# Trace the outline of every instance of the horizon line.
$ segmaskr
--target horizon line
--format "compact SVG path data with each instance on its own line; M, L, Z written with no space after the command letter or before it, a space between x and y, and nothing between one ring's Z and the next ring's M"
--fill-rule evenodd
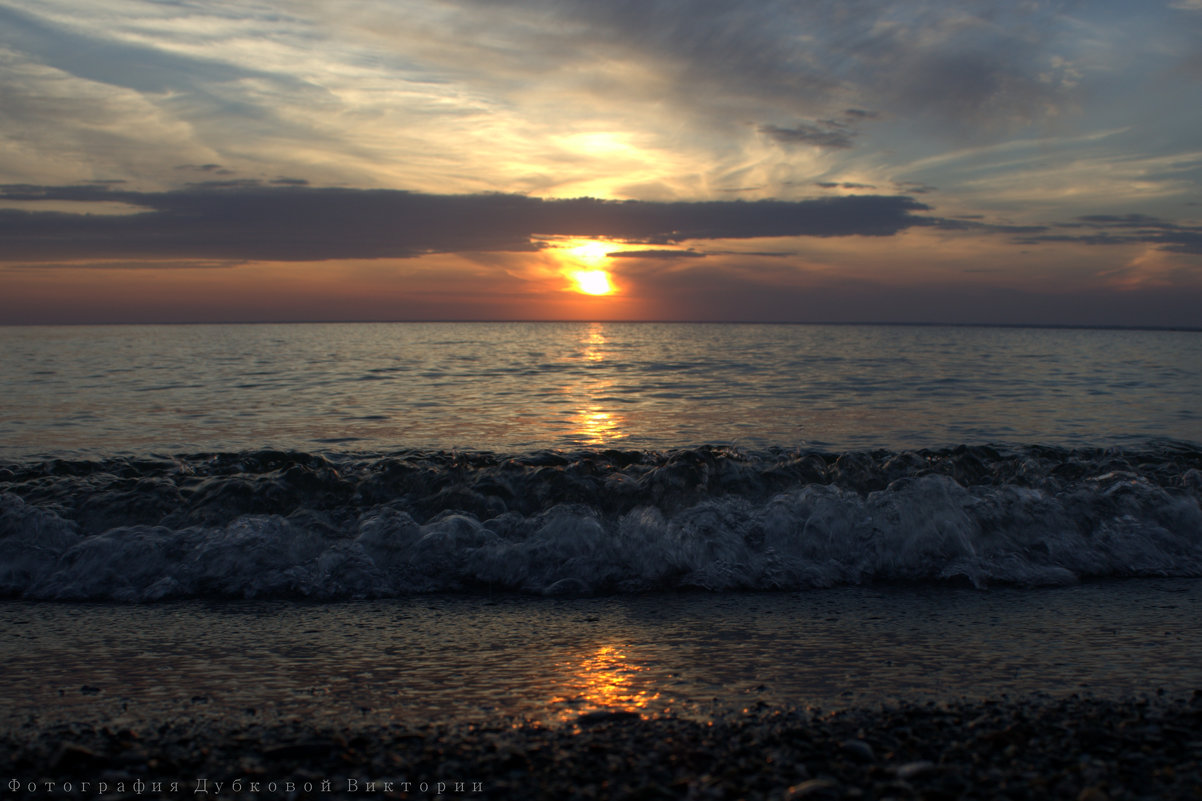
M300 325L365 325L462 324L552 324L708 325L845 326L988 328L1090 330L1169 331L1202 333L1202 326L1130 324L966 322L914 321L812 321L790 320L716 320L694 319L675 320L643 319L530 319L440 318L436 319L321 320L228 320L124 321L37 322L0 322L0 328L119 326Z

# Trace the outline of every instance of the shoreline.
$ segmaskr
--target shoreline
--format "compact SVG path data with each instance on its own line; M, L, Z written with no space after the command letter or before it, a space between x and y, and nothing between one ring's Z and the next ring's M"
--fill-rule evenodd
M1042 590L997 589L839 588L808 593L674 594L573 599L477 598L450 596L321 604L258 601L211 603L193 601L151 605L0 603L5 659L0 681L0 730L15 730L32 717L43 727L57 722L212 719L220 724L254 707L258 724L301 717L312 725L432 720L448 726L492 719L560 721L588 711L617 708L703 719L762 703L774 708L874 708L883 704L1081 693L1119 699L1159 687L1172 698L1202 688L1202 642L1188 625L1202 613L1202 579L1149 579Z
M1202 797L1202 691L1185 696L1154 695L1122 699L1047 695L822 711L758 704L702 721L670 716L646 718L624 711L593 711L557 727L500 721L459 725L346 723L334 726L295 722L264 725L248 715L224 721L163 720L131 726L92 724L26 725L0 735L6 756L0 771L6 798L180 798L213 797L424 798L443 797L490 798L924 798L1063 798L1079 800Z

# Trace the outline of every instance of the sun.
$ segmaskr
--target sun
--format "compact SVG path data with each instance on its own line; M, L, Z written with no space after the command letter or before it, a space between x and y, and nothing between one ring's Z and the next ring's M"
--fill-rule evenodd
M607 268L614 248L611 243L594 240L569 240L567 245L556 248L557 257L561 264L564 276L572 281L572 289L583 294L598 296L611 295L618 291Z
M576 283L577 290L583 293L591 295L605 295L610 294L615 290L608 274L605 270L598 269L594 270L575 271L571 276Z

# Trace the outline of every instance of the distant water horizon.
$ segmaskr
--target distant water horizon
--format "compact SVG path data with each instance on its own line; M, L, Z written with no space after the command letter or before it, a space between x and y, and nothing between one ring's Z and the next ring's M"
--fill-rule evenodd
M355 319L351 318L324 319L302 318L273 320L267 319L206 320L198 319L168 320L27 322L0 322L0 328L111 327L138 326L206 326L329 325L455 324L619 324L652 325L725 325L891 327L1004 328L1066 330L1171 331L1202 332L1202 326L1178 325L1082 323L969 322L882 320L856 320L696 319L544 318L448 318Z
M0 382L6 389L6 414L0 422L0 458L272 449L387 452L405 448L481 450L522 453L533 450L620 447L662 449L719 443L740 446L837 449L940 447L968 444L1126 445L1161 439L1202 443L1202 336L1178 329L926 325L749 323L410 322L0 327Z

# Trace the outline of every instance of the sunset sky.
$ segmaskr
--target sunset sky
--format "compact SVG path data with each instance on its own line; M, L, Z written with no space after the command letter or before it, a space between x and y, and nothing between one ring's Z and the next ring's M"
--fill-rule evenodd
M940 2L645 0L257 0L0 0L0 323L463 319L864 321L1202 326L1202 2Z

